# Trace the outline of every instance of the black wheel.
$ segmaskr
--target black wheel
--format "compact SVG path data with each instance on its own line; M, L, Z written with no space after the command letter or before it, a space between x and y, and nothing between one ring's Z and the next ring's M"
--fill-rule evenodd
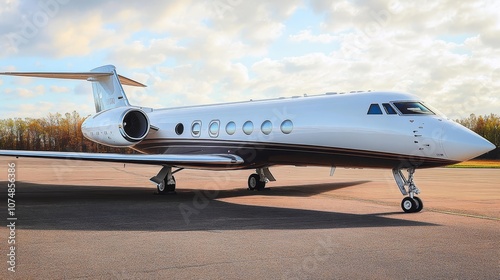
M248 179L248 189L250 190L254 190L259 187L260 177L258 174L251 174Z
M158 194L163 194L167 191L165 191L166 188L165 181L160 182L162 183L157 184L157 188Z
M174 183L172 184L167 184L166 187L166 192L173 193L171 192L175 192L176 186L175 176L174 178L172 175L172 179Z
M261 190L265 188L266 183L261 181L259 175L254 173L249 176L248 183L248 189L251 190Z
M423 208L423 204L422 200L418 197L414 196L413 200L414 199L417 203L417 206L415 210L415 212L420 212Z
M418 206L418 202L414 199L410 197L405 197L402 201L401 206L404 212L408 213L412 213L415 212Z
M173 176L172 178L174 182L173 184L167 184L165 179L159 184L157 186L157 190L159 194L161 194L174 193L175 191L176 186L175 179Z
M257 190L264 190L266 185L266 182L264 182L260 181L260 177L257 185Z

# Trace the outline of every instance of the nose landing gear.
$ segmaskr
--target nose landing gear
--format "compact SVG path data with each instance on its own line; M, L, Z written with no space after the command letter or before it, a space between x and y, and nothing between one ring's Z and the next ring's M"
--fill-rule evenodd
M405 197L402 201L401 206L404 212L408 213L412 213L419 212L423 209L423 203L420 198L415 196L416 197Z
M407 170L408 174L408 178L406 178L400 169L394 168L392 171L395 180L402 194L406 196L402 201L401 206L404 212L409 213L413 213L420 212L423 208L423 203L419 197L415 196L421 192L416 186L413 180L413 176L416 168L410 168Z

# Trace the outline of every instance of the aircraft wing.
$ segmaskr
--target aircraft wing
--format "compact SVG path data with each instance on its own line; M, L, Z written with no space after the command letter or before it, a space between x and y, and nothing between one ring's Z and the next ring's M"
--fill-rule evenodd
M26 157L59 159L76 160L115 162L154 165L167 165L183 167L234 167L244 163L243 159L237 155L225 154L124 154L102 153L89 153L67 152L35 151L13 150L0 150L0 156Z

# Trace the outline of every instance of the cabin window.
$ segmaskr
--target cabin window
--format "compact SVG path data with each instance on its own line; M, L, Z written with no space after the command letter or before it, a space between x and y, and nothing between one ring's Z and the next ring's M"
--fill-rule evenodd
M283 121L280 127L281 131L285 134L290 134L292 132L293 128L293 124L291 120L287 120Z
M177 135L181 135L184 131L184 125L182 123L178 123L175 128L175 131Z
M201 132L201 121L194 121L191 127L191 132L193 137L199 137Z
M400 112L404 115L434 115L434 113L420 102L395 102L393 103Z
M209 125L209 135L214 138L217 137L218 137L219 131L219 126L220 122L217 120L213 120Z
M244 123L243 128L243 132L248 135L250 135L253 131L254 127L252 122L250 121L248 121Z
M383 103L382 106L383 104L384 109L387 114L392 115L397 114L397 113L393 107L388 103Z
M271 121L267 120L266 121L262 123L261 127L261 131L266 135L269 135L272 131L272 125Z
M226 125L226 133L229 135L233 135L236 131L236 124L232 121L230 122Z
M372 115L379 115L383 114L381 109L379 105L377 104L371 104L367 113L367 114Z

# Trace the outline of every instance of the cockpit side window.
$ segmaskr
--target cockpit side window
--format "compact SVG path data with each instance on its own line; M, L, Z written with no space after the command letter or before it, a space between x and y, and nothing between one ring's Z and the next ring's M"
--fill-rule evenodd
M388 115L393 115L397 114L397 113L393 107L388 103L384 103L382 104L385 110Z
M393 103L400 112L404 115L434 115L434 112L433 112L428 108L424 106L421 102L395 102Z
M381 109L379 105L377 104L371 104L367 113L369 115L379 115L383 114Z

